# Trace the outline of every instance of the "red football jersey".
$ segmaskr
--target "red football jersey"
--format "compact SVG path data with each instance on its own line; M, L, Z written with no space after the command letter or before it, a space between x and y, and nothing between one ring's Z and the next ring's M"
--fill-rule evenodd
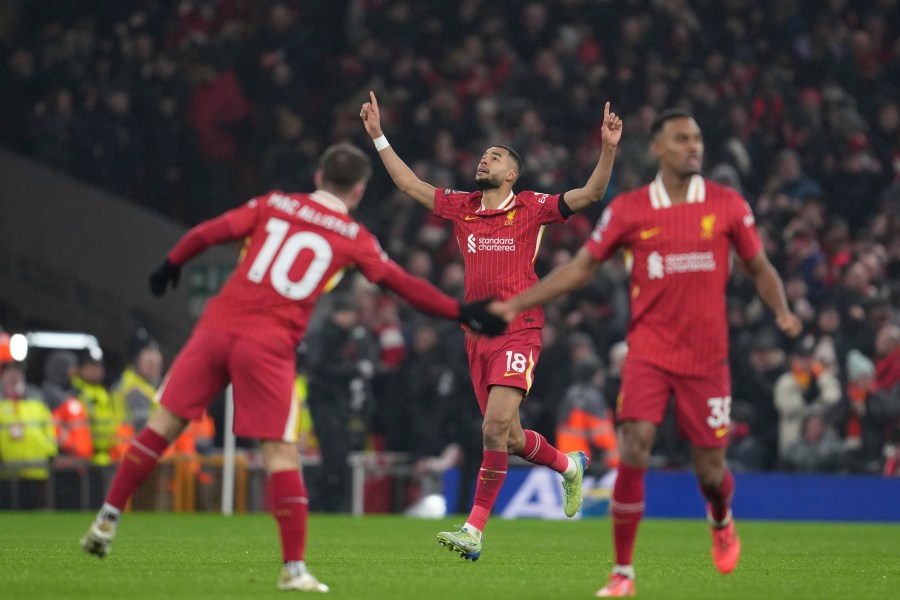
M678 374L707 374L728 359L728 340L725 290L730 271L730 250L733 243L739 258L746 260L760 252L761 246L751 209L737 192L695 175L691 181L686 203L673 205L659 178L647 186L615 198L603 215L585 246L597 260L605 260L619 247L627 247L631 273L631 317L627 337L629 355Z
M505 300L523 291L538 281L533 267L546 224L563 222L567 219L559 211L559 196L525 191L510 195L499 208L490 210L483 207L481 191L470 193L437 189L434 196L434 215L453 221L456 238L464 258L465 278L465 300L470 301L491 297L500 300ZM544 326L543 310L537 307L520 314L507 328L507 332Z
M294 348L302 338L318 297L333 286L347 267L356 266L369 281L377 282L388 275L390 262L374 236L347 214L346 207L339 199L323 190L311 194L274 192L255 198L211 221L208 229L219 233L198 241L188 234L169 252L169 259L176 264L181 264L207 247L231 239L247 238L241 261L218 295L209 301L197 327L229 332L282 348Z

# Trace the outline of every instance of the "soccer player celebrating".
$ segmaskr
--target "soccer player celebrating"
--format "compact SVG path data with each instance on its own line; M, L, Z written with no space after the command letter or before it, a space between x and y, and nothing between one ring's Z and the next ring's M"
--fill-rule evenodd
M150 276L151 291L158 296L177 284L181 265L212 245L234 240L246 240L243 258L218 295L210 300L185 347L178 354L159 391L160 406L129 447L111 484L104 504L81 543L85 551L100 557L107 555L122 512L129 499L153 470L166 448L230 381L234 389L236 435L259 439L268 478L268 494L279 530L284 564L278 583L279 589L324 592L329 590L308 571L304 563L308 505L307 494L300 470L295 436L297 415L294 402L295 348L303 336L318 298L335 284L346 267L354 265L370 280L394 291L417 308L434 316L456 319L483 333L501 333L506 322L484 311L484 302L462 305L425 281L407 274L384 254L374 236L347 214L359 203L372 170L369 158L356 147L340 143L324 151L314 178L318 189L311 194L271 192L189 230L169 252L163 264Z
M621 391L616 404L621 427L621 458L611 504L616 562L607 585L597 592L598 597L632 596L635 592L632 554L638 526L644 511L644 476L657 428L673 393L679 427L692 443L692 457L713 535L712 557L717 570L726 575L736 567L741 549L730 507L735 481L724 463L730 420L730 384L725 296L731 246L736 250L763 301L774 311L778 327L786 334L796 337L802 325L786 304L782 282L763 251L750 208L737 192L714 183L700 176L704 148L701 132L691 114L678 108L661 112L651 127L651 149L659 162L658 176L648 185L615 198L602 216L589 240L570 261L561 265L529 290L509 300L488 307L512 323L518 314L583 285L618 247L627 247L631 254L631 318L627 338L629 350L623 370Z
M528 288L538 280L533 267L545 225L565 221L570 215L601 199L607 188L622 127L622 121L605 105L602 127L602 147L599 161L584 187L556 195L525 191L515 194L512 189L521 172L522 160L516 152L504 145L487 148L477 166L474 181L480 191L468 193L436 188L420 180L389 146L381 128L378 101L372 91L369 102L363 104L360 115L391 178L400 189L441 217L453 221L455 234L465 262L465 298L492 296L504 300ZM550 467L563 475L564 511L570 517L575 515L581 504L583 474L588 462L584 452L562 453L537 432L522 429L518 409L532 382L532 376L541 348L542 309L532 307L511 322L503 336L492 339L467 334L466 347L475 392L483 417L483 457L471 515L459 531L438 533L438 541L467 560L478 560L482 547L482 533L506 475L509 453L533 463Z

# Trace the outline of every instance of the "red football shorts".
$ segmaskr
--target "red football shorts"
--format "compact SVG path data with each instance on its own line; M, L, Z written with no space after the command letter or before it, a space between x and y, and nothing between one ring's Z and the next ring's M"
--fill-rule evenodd
M496 385L518 388L527 394L533 381L533 374L542 346L541 329L529 328L491 338L466 334L466 346L471 376L478 403L482 413L486 410L490 387Z
M195 330L186 344L178 354L164 379L157 395L162 405L180 417L191 420L198 419L209 404L230 382L233 386L234 407L234 433L241 437L280 440L290 442L296 441L298 412L294 401L296 369L294 354L272 350L251 340L224 333L207 330Z
M662 422L670 397L675 394L675 415L679 432L695 445L703 447L723 447L727 445L730 420L730 375L727 363L711 374L698 376L674 374L643 361L626 359L623 368L621 390L617 403L617 416L619 420L642 420L651 421L658 425Z

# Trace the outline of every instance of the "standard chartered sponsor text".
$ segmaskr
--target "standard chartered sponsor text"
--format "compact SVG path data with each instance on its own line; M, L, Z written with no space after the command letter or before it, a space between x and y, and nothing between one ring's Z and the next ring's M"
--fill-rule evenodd
M513 237L505 238L496 238L478 238L478 251L493 251L510 252L515 251L515 241Z
M715 271L716 268L715 259L712 252L691 252L693 253L673 254L665 255L665 270L667 274L671 274L693 272Z

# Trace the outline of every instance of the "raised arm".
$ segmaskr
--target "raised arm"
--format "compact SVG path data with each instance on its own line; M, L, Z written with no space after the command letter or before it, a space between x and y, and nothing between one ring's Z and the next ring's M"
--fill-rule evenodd
M399 189L430 209L434 208L434 194L435 188L429 184L420 180L404 161L399 157L387 141L383 133L380 122L380 113L377 100L374 92L370 90L370 101L363 104L361 108L360 115L366 130L374 141L380 157L394 183Z
M598 162L584 187L570 190L565 193L564 199L566 204L572 211L577 212L598 201L604 196L611 176L617 145L621 137L622 129L622 121L616 114L610 112L610 103L606 101L601 129L601 152Z
M518 314L525 310L545 303L557 297L574 290L586 284L597 270L601 263L585 248L581 248L573 258L559 266L533 286L520 294L504 302L494 302L489 305L489 311L499 316L508 322L512 321Z
M766 305L775 313L777 325L781 331L792 337L796 337L802 331L802 324L797 316L792 313L786 299L782 281L763 250L743 262L753 279L757 292Z

